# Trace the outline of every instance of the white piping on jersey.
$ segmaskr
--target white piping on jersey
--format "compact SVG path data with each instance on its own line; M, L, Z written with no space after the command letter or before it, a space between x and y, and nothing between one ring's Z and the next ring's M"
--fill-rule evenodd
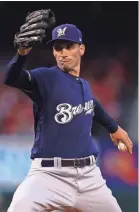
M23 89L19 89L21 90L29 93L33 93L34 92L27 90Z
M29 72L30 71L24 70L27 72L29 81L31 82L31 76Z
M25 70L28 75L28 78L31 83L31 76L29 72L30 71ZM33 93L33 92L28 90L22 89L21 90L29 93Z

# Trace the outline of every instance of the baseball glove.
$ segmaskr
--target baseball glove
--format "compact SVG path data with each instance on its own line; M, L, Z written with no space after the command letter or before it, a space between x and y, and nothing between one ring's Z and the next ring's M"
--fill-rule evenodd
M26 21L25 22L20 28L20 32L19 32L15 34L14 43L14 47L19 49L22 48L27 48L31 47L35 44L38 43L42 43L43 40L46 35L46 29L54 25L55 23L55 16L53 12L49 9L45 9L47 10L38 10L28 14L26 17Z

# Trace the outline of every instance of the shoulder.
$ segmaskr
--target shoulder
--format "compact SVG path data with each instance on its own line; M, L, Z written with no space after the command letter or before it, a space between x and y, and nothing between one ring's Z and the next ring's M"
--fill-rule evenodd
M55 71L56 68L54 67L40 67L30 70L31 73L38 73L42 74L47 73L51 73L51 71Z
M81 80L86 86L90 88L90 85L88 81L82 78L80 78Z
M43 76L42 77L47 75L51 75L56 72L56 67L54 66L52 67L39 67L35 69L33 69L29 71L31 75L33 75L34 77L38 76L37 77L41 76L39 77Z
M82 78L80 78L88 90L91 94L93 99L95 100L95 95L91 87L90 83L86 80Z

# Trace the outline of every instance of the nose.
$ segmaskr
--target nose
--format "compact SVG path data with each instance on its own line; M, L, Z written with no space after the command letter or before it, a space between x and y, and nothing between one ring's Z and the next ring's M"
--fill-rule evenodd
M68 57L67 54L67 49L63 48L61 51L61 57L64 58Z

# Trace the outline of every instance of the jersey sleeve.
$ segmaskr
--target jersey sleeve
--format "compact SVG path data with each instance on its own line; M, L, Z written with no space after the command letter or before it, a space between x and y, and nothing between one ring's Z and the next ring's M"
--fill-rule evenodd
M26 60L26 56L22 56L18 54L16 54L13 58L8 64L6 72L4 76L4 84L8 85L9 86L17 88L24 92L27 95L33 100L37 99L37 100L41 98L41 93L39 87L39 82L41 85L41 68L30 70L32 71L24 70L23 67Z
M94 119L104 127L111 133L112 133L116 132L118 128L118 124L113 120L113 118L108 115L109 114L105 112L105 111L99 102L95 99L94 100L94 106L95 104L94 110L95 116L94 114Z
M23 69L24 64L26 60L26 54L25 56L21 56L18 54L17 53L9 63L7 67L7 69L4 76L4 84L21 89L26 89L30 91L32 91L35 87L35 81L31 75L30 76L29 71Z

